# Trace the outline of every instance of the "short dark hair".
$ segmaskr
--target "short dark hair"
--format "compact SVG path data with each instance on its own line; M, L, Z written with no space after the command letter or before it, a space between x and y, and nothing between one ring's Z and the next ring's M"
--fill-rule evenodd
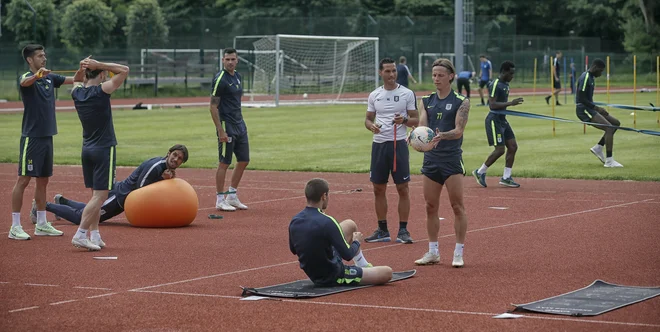
M486 58L486 55L484 54L482 54L478 57L481 58Z
M103 70L99 69L92 70L90 69L86 69L85 72L85 77L88 79L92 79L97 77Z
M457 73L453 64L449 59L443 58L439 58L434 61L432 65L432 68L438 66L446 68L450 73L455 74ZM450 83L454 81L453 77L450 81Z
M32 57L36 51L41 50L45 50L44 46L43 46L39 44L29 44L24 47L22 51L22 55L25 61L27 62L27 58Z
M508 72L513 68L515 68L515 64L511 61L507 60L502 63L500 67L500 73Z
M602 59L598 58L596 60L595 58L593 62L592 63L592 67L601 68L605 68L606 66L605 62Z
M183 163L187 162L188 158L188 150L186 146L181 144L176 144L169 149L169 153L178 150L182 152L184 156L183 157Z
M229 54L235 54L237 53L236 49L232 48L225 48L223 52L223 56Z
M379 63L379 70L382 70L384 66L384 64L395 64L395 61L392 59L387 57L382 59L381 59Z
M401 63L405 63L407 60L405 56L401 56L399 59L400 64Z
M323 179L319 178L315 178L308 181L305 188L305 196L308 202L316 203L320 201L323 195L329 193L329 185L327 181Z

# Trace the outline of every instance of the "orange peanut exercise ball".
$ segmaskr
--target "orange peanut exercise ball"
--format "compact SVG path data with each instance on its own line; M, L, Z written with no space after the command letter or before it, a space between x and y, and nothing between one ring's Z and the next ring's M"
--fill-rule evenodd
M163 180L136 190L130 193L125 201L124 207L127 219L131 225L138 227L180 227L189 225L195 219L199 205L197 194L191 185L184 180L177 178L172 179Z

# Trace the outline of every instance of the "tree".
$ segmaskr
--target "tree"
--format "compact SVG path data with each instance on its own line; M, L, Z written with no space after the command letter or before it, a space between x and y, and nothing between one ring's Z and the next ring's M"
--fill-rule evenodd
M624 39L623 43L625 50L632 53L651 54L656 54L660 52L660 27L657 23L660 18L660 14L655 11L655 2L651 0L630 0L629 6L622 11L625 22L623 25L624 35Z
M52 14L55 10L55 6L52 0L30 0L29 2L36 12L36 18L33 22L33 13L25 1L14 0L7 5L7 15L3 23L6 28L15 34L15 39L21 46L29 42L44 44L48 37L56 31L56 26L51 22L54 18Z
M169 30L161 8L156 0L136 0L130 5L127 16L127 25L123 28L127 38L128 46L136 46L143 45L151 47L162 46L167 43Z
M61 41L71 50L92 50L102 48L110 39L110 33L117 22L117 18L109 7L99 0L76 0L67 6L61 22Z

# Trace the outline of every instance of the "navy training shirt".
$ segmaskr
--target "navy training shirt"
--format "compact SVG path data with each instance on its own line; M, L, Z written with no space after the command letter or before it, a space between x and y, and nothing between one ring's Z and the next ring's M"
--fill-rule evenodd
M167 168L166 157L154 157L144 162L140 165L124 180L115 184L115 186L113 190L118 200L118 202L123 208L125 200L130 193L131 192L140 188L154 183L163 180L162 175Z
M498 77L493 83L488 86L489 92L489 96L495 98L495 102L504 102L504 103L508 102L509 90L509 83L501 80ZM498 114L495 116L499 119L505 119L506 115ZM504 111L506 109L499 109Z
M409 80L408 76L410 75L410 72L408 68L405 64L397 64L396 67L397 72L397 76L396 83L397 83L406 87L409 85Z
M225 130L229 136L243 134L248 131L242 116L241 99L243 94L242 81L241 75L235 71L233 76L224 69L214 76L212 87L212 92L211 96L220 97L220 101L218 109L219 113L219 117L221 121L225 122Z
M77 113L83 128L83 147L92 148L101 148L113 146L117 144L113 123L110 99L110 95L103 91L101 85L90 86L86 87L81 84L74 86L71 94L76 108Z
M436 92L422 98L424 109L427 113L428 127L435 132L436 127L441 132L447 132L456 128L455 122L457 113L459 108L465 99L465 97L459 94L452 89L447 97L443 99L439 99ZM458 139L452 140L441 140L436 147L431 150L424 153L424 163L429 162L433 163L442 162L457 157L462 158L462 147L463 136Z
M293 217L289 227L289 242L291 253L297 255L301 268L311 280L317 283L329 283L336 279L342 271L343 267L342 259L349 261L360 251L360 243L356 241L349 245L345 240L341 227L335 219L323 213L319 208L307 207Z
M31 86L25 87L20 86L20 82L23 78L34 76L33 72L26 72L18 78L19 85L24 107L22 122L22 137L45 137L57 135L57 128L55 110L55 88L59 88L66 80L64 76L51 73L35 81Z
M576 94L576 107L581 108L594 109L595 105L593 101L593 97L595 86L595 80L593 75L586 71L578 79L576 85L577 89Z

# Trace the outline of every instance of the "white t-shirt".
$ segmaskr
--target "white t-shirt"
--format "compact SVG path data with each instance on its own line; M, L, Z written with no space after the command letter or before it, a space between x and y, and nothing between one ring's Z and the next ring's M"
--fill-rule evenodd
M374 123L382 125L380 129L380 133L373 135L373 142L378 143L382 143L388 141L394 141L394 126L392 123L397 113L407 118L407 110L417 110L416 99L414 92L407 88L397 84L396 88L392 90L386 90L382 85L376 89L369 95L367 112L372 112L376 113L376 117ZM397 125L397 141L406 138L406 125Z

